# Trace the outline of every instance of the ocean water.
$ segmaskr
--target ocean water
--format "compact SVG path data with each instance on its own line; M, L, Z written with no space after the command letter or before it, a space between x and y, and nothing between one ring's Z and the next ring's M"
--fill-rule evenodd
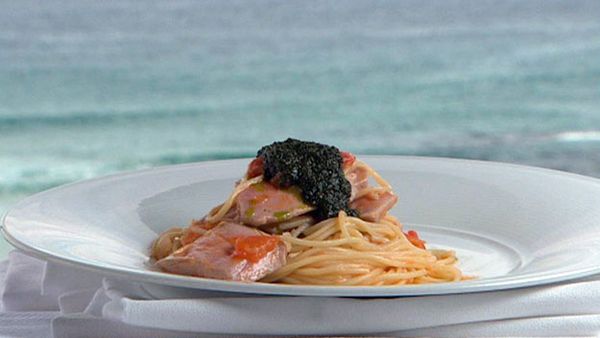
M292 2L262 1L39 1L0 1L0 213L25 196L60 184L126 170L178 163L254 155L259 146L289 137L320 141L362 154L402 154L480 159L530 164L600 177L600 1L314 1Z

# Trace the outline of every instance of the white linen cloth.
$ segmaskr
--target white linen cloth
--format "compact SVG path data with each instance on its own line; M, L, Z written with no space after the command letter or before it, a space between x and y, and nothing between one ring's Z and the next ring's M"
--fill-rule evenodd
M596 336L600 334L600 276L552 285L503 291L456 295L370 299L299 297L272 297L206 292L130 282L109 278L75 267L42 261L14 250L7 261L0 263L0 292L2 299L0 317L0 337L196 337L200 333L235 335L245 334L266 335L328 334L333 335L366 334L443 337L448 336Z

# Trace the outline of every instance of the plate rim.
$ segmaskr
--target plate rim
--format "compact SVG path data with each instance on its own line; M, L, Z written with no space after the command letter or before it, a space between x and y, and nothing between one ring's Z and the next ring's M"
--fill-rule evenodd
M6 211L0 220L0 231L9 243L18 249L37 258L47 261L77 267L89 271L99 272L106 276L113 276L117 278L126 278L134 281L194 289L251 294L301 296L370 298L375 297L398 297L436 295L458 294L502 290L544 285L571 280L600 273L600 261L597 267L585 267L570 271L550 271L529 276L518 276L433 284L390 286L334 286L290 285L254 282L241 282L177 275L157 271L133 269L119 266L106 266L73 259L24 243L12 235L7 227L6 220L14 209L27 205L30 200L37 199L58 190L68 189L73 186L84 185L100 181L160 171L218 164L224 165L237 163L251 158L237 158L224 160L203 161L173 165L167 165L121 172L78 181L55 187L29 196L19 201ZM600 179L559 170L503 162L437 157L390 155L356 155L362 159L391 158L408 160L452 162L519 169L561 176L584 181L600 186Z

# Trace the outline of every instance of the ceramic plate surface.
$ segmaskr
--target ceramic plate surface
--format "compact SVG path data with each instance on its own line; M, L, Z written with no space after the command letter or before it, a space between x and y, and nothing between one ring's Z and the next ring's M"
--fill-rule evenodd
M161 231L173 226L185 226L192 219L201 217L214 206L226 199L235 181L244 173L249 159L207 162L165 167L126 173L70 184L29 197L18 204L3 218L3 234L15 246L44 259L69 263L100 271L107 275L161 284L199 289L262 294L365 297L447 294L505 289L550 283L600 273L600 180L551 170L498 163L434 158L383 156L359 156L392 184L401 200L392 211L408 229L417 230L431 248L453 248L460 259L460 267L466 274L478 276L474 280L452 283L391 287L352 287L294 286L260 283L243 283L175 275L153 270L149 265L149 246Z

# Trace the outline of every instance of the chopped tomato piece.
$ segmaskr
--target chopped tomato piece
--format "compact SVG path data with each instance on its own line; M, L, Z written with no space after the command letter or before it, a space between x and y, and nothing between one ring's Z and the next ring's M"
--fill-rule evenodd
M257 235L257 236L238 237L235 240L233 257L244 259L254 263L257 262L275 249L279 243L279 238L272 236L266 236Z
M251 161L248 167L247 174L246 174L248 179L253 178L259 176L263 174L264 169L263 165L264 165L262 157L258 157Z
M418 235L416 231L411 230L407 232L405 235L410 242L415 246L422 249L426 249L425 245L425 241L421 240Z
M347 168L351 166L354 162L356 159L356 155L355 157L352 153L344 151L341 151L341 155L343 160L342 164L342 168Z

